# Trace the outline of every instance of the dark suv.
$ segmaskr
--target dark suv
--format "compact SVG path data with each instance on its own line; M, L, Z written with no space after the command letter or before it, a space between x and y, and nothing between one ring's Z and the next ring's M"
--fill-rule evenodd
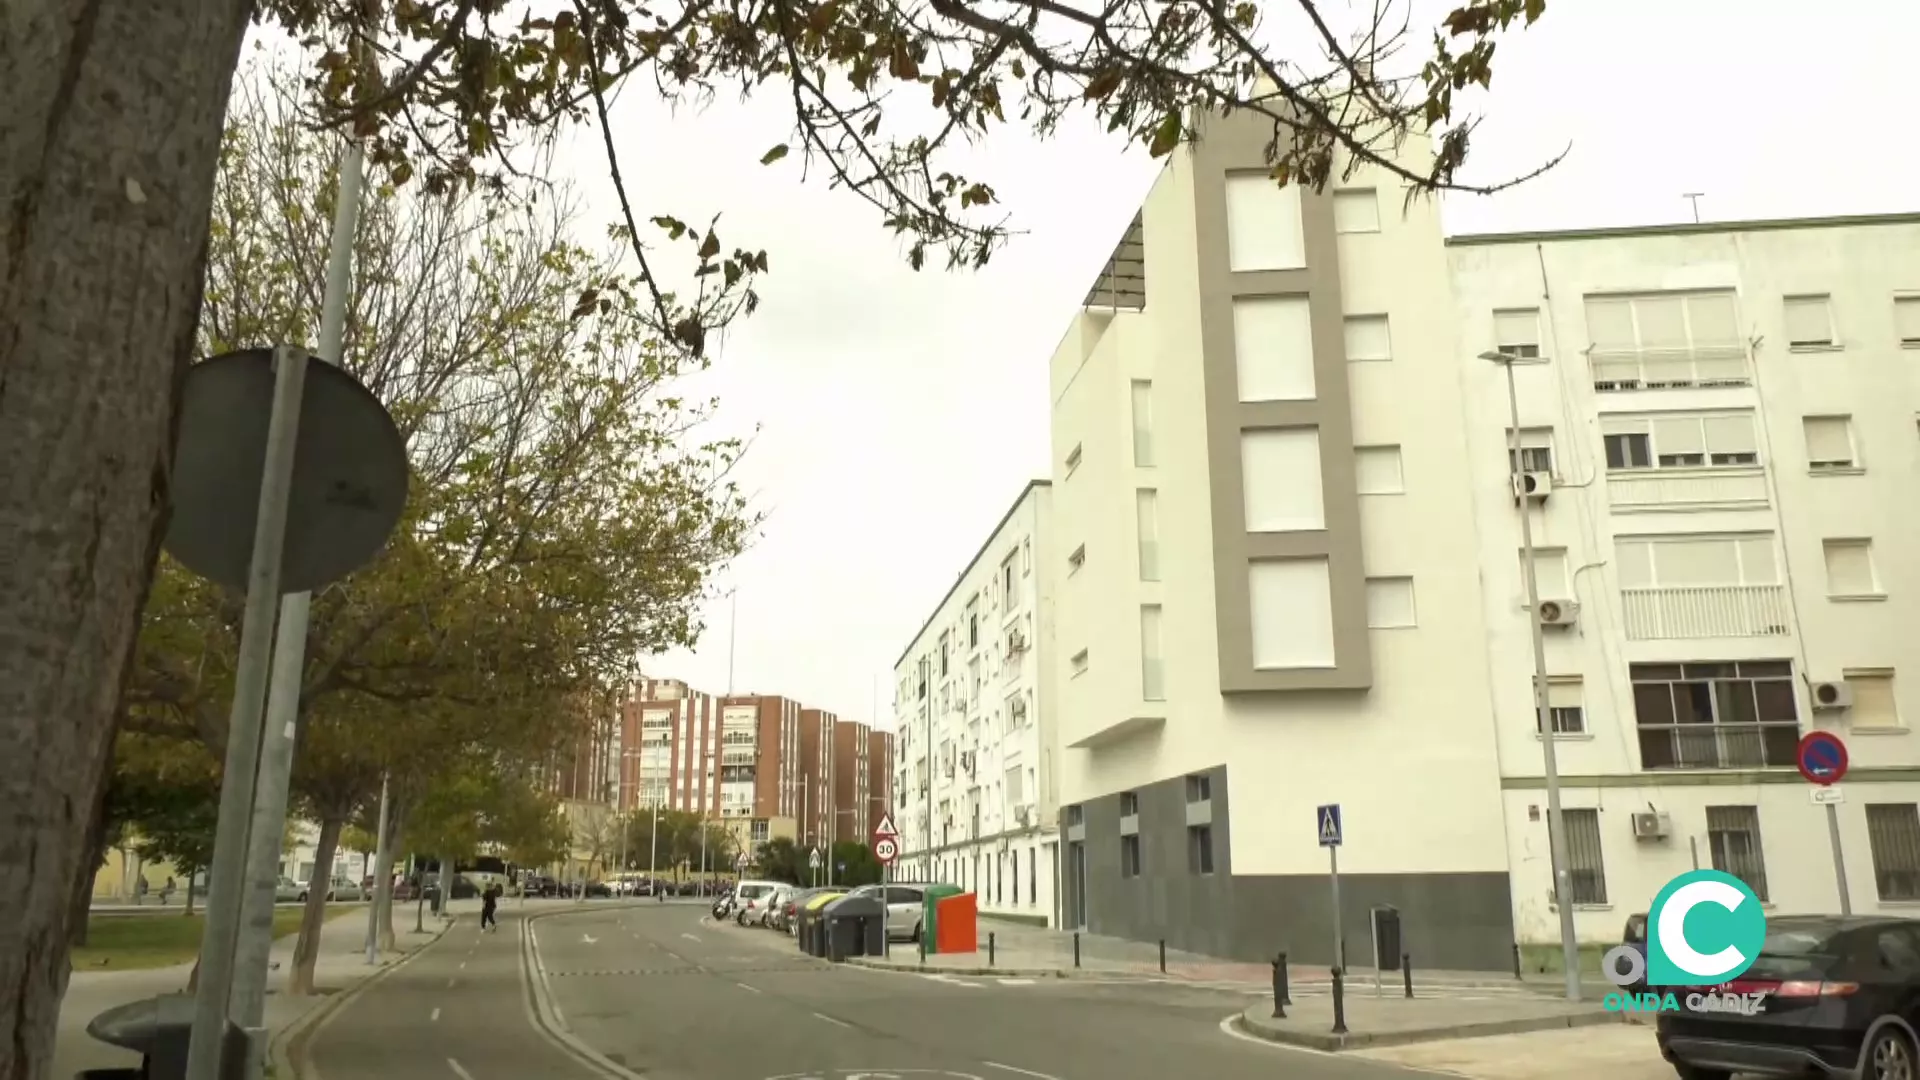
M1657 1039L1663 1055L1683 1080L1728 1080L1732 1075L1846 1077L1861 1080L1916 1080L1916 1028L1920 1028L1920 920L1874 916L1785 916L1769 920L1760 955L1741 977L1721 986L1652 988L1672 993L1681 1010L1657 1014Z

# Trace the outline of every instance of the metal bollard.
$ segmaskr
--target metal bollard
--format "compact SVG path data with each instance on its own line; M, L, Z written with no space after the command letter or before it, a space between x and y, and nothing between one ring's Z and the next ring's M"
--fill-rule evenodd
M1517 942L1512 946L1513 966L1513 973L1516 980L1524 979L1521 951L1521 946Z
M1336 966L1331 969L1332 985L1332 1007L1333 1019L1332 1034L1341 1035L1348 1033L1345 1020L1344 997L1344 978L1341 969Z
M1081 967L1081 951L1080 934L1078 930L1073 933L1073 966L1076 970Z
M919 963L923 966L925 965L927 956L927 946L926 935L923 931L919 936L917 943Z
M1411 970L1410 953L1402 952L1402 965L1404 994L1407 999L1412 999L1414 995L1413 982Z
M1278 953L1277 960L1279 970L1280 990L1284 1003L1289 1005L1293 1004L1290 994L1290 978L1288 954L1284 951Z
M1164 975L1167 971L1166 948L1166 944L1164 939L1160 939L1158 943L1158 960L1160 973Z
M989 966L995 966L997 949L996 936L994 933L990 932L988 936L988 942Z
M1286 977L1286 953L1278 953L1271 963L1272 971L1273 1018L1286 1018L1284 1006L1287 1002Z

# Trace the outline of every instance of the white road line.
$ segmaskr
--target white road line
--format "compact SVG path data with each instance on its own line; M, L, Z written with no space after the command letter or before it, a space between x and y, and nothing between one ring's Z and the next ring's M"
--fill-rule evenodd
M463 1080L474 1080L473 1076L456 1059L449 1057L447 1063L455 1074Z
M437 1022L441 1014L441 1009L437 1007L432 1010L430 1018L430 1022Z
M841 1020L816 1012L811 1014L818 1019L845 1028L852 1028L853 1025Z
M750 985L743 983L735 983L742 989L757 994L763 993L762 991Z
M1007 986L1028 986L1036 984L1036 980L1025 978L1002 978L997 980L1000 985Z
M680 936L686 939L697 943L702 940L694 934L683 932Z
M462 961L459 965L459 969L464 970L465 966L466 966L466 962Z
M450 989L454 987L457 982L457 978L449 978L447 985Z
M1040 1080L1059 1080L1051 1075L990 1061L983 1060L982 1064L994 1068Z

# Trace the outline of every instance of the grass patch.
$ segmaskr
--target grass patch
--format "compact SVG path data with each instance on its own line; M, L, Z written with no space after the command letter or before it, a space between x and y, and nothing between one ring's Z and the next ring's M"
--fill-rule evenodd
M146 915L93 916L89 920L87 945L72 950L72 964L75 971L152 969L193 962L198 955L204 930L204 916L198 912L190 916L175 912ZM273 931L275 939L298 932L303 913L300 908L277 908L274 913ZM356 910L364 915L365 908L328 907L325 918L329 920Z

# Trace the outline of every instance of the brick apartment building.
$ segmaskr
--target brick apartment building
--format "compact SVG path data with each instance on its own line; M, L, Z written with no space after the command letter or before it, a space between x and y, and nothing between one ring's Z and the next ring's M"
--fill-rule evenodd
M834 816L834 735L838 720L836 714L826 710L803 708L800 715L799 769L802 782L799 837L803 848L819 844L832 836L831 822Z
M879 825L892 806L891 793L893 769L894 736L890 731L868 730L867 773L867 824L858 838L865 842L870 842L871 830Z
M856 841L865 842L870 831L871 731L866 725L842 720L835 725L833 736L832 820L828 824L833 842Z
M542 771L545 789L564 802L612 802L619 782L617 763L620 733L614 708L597 706L584 698L577 706L578 723L572 736L556 749Z

